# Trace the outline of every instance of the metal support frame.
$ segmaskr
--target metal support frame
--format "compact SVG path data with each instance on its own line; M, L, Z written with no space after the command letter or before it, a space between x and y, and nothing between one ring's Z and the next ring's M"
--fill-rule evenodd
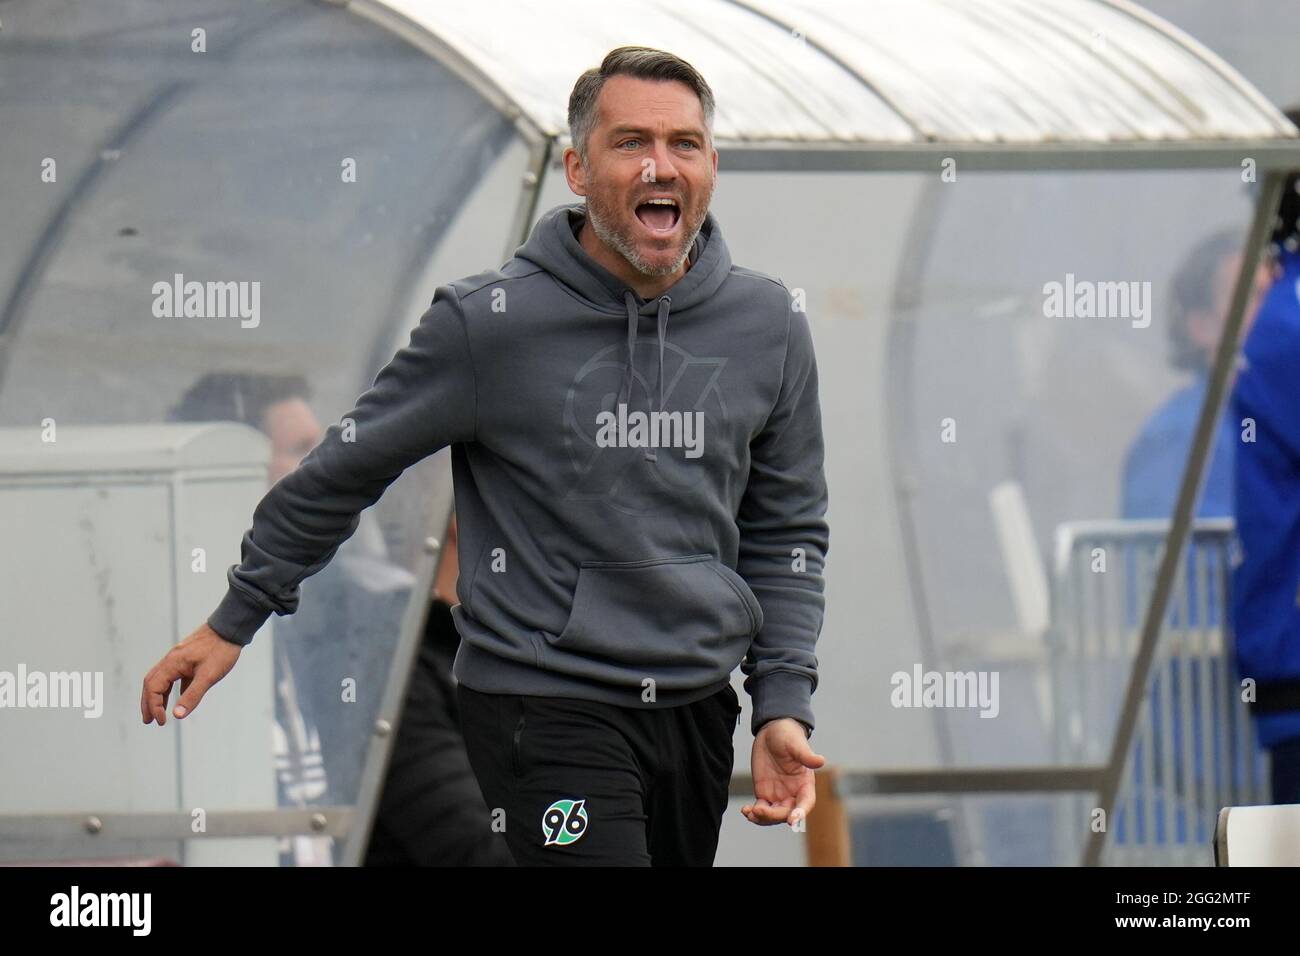
M67 841L92 836L104 841L219 839L311 835L346 836L354 818L354 810L346 805L308 808L283 808L262 810L212 811L204 815L204 830L194 831L194 817L190 811L149 811L7 815L0 817L0 841Z
M995 793L1071 793L1097 790L1107 768L1103 765L1053 766L1003 767L860 770L836 768L835 794L842 797L925 795L971 795ZM753 783L751 774L735 774L730 782L729 795L737 797L753 797Z
M441 540L430 537L426 540L418 562L412 591L404 613L400 633L366 756L355 805L341 860L344 866L359 866L364 858L387 771L392 746L399 727L410 677L421 645L432 596L432 589L442 549ZM444 523L444 541L451 517L449 513Z
M787 171L938 172L944 159L952 158L961 172L1020 172L1138 170L1165 171L1185 169L1239 169L1249 159L1259 172L1300 168L1300 138L1214 141L987 144L967 143L718 143L721 170L759 172Z
M527 240L531 225L536 215L544 178L552 156L556 151L554 138L546 138L543 142L530 142L527 167L522 177L521 190L507 235L506 247L503 251L503 261L512 258L517 248Z
M991 767L969 768L956 767L931 770L850 771L840 774L838 792L845 797L918 794L940 794L963 795L998 793L1064 793L1094 790L1097 786L1106 767L1089 765L1053 766L1038 767Z
M1264 178L1232 296L1229 312L1218 346L1193 439L1193 443L1176 502L1155 585L1143 623L1140 641L1107 766L1100 788L1098 804L1108 820L1115 804L1125 763L1135 732L1138 712L1145 694L1156 645L1193 518L1215 430L1227 396L1229 379L1234 370L1245 310L1255 273L1262 260L1280 200L1284 173L1271 170ZM1099 866L1107 832L1103 830L1090 833L1082 863L1087 866Z

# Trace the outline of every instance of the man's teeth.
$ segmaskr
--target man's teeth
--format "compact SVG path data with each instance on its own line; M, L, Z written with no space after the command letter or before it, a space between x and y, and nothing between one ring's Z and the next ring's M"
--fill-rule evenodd
M634 212L637 219L647 228L657 233L666 234L676 229L681 216L681 212L674 198L657 197L642 201ZM643 218L640 209L645 206L650 206L670 210L669 215L665 216L645 214L651 218Z

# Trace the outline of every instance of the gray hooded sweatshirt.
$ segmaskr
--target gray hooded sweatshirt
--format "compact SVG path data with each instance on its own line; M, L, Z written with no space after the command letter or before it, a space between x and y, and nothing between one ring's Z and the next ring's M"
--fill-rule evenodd
M320 570L356 528L360 515L409 466L450 444L461 561L454 621L462 639L453 672L467 687L483 692L572 697L632 707L662 708L690 703L722 690L738 663L753 704L752 733L768 720L789 716L814 726L810 700L818 679L814 650L824 616L824 561L829 542L817 371L807 318L781 280L734 265L712 212L693 243L687 273L662 295L647 301L586 254L577 238L586 207L578 202L549 210L505 266L441 285L408 342L299 466L268 490L242 540L241 563L228 569L228 593L207 621L225 639L245 645L271 614L294 613L302 580Z

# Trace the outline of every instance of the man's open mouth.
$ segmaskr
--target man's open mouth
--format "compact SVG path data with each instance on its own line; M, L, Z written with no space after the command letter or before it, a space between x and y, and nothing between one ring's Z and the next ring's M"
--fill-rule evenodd
M636 207L635 214L639 221L653 232L667 233L672 231L676 226L680 217L680 210L676 201L670 198L655 198L642 203Z

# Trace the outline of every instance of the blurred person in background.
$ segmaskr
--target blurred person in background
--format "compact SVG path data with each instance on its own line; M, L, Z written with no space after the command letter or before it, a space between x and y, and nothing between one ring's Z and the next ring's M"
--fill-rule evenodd
M1168 397L1145 422L1126 453L1123 480L1123 518L1170 520L1205 396L1211 364L1226 318L1236 277L1241 267L1242 237L1238 230L1224 229L1200 240L1180 264L1171 284L1172 305L1168 333L1171 367L1191 373L1191 381ZM1233 460L1239 432L1230 415L1224 415L1218 424L1196 517L1231 517ZM1243 319L1245 335L1271 278L1267 270L1261 266Z
M1253 428L1253 441L1245 436L1237 452L1235 501L1239 555L1232 582L1231 611L1239 678L1255 681L1254 711L1260 745L1271 750L1273 803L1300 804L1300 191L1300 173L1287 177L1271 245L1276 264L1273 281L1244 343L1242 360L1232 396L1233 418ZM1300 124L1300 106L1285 111L1291 122Z

